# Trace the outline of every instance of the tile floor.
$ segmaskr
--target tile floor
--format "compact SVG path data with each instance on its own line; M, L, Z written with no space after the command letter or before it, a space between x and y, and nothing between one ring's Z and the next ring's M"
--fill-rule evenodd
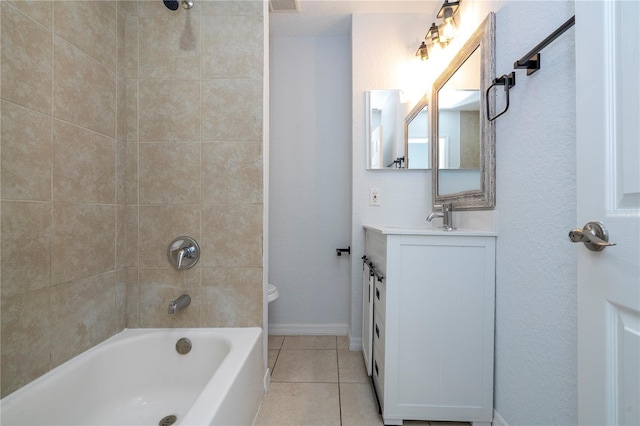
M357 426L383 425L372 388L366 372L361 352L349 352L346 336L277 336L269 335L268 347L269 366L272 372L270 386L255 423L256 426L273 425L281 426L288 425ZM405 425L418 426L448 426L469 425L466 423L454 423L405 421Z

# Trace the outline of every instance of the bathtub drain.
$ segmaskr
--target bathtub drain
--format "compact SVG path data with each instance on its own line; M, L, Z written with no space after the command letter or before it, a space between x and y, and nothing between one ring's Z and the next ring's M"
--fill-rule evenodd
M159 426L170 426L174 424L177 420L177 417L174 415L170 415L161 419L159 423Z

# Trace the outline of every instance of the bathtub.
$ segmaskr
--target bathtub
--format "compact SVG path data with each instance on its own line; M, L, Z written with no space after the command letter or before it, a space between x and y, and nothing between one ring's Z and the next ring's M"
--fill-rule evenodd
M264 393L264 373L261 328L204 328L200 329L127 329L61 365L0 401L0 422L3 426L16 425L248 425L253 423ZM190 339L192 350L184 355L177 353L176 344L180 338Z

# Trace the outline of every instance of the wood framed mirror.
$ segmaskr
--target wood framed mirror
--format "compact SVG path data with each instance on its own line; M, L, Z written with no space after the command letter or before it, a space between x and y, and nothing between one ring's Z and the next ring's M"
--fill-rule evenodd
M486 111L487 103L485 99L486 91L495 77L495 13L490 13L469 39L461 48L444 71L434 82L431 94L431 128L433 180L433 206L451 202L455 210L490 209L495 207L495 125L487 119ZM489 104L493 111L494 97L490 95Z

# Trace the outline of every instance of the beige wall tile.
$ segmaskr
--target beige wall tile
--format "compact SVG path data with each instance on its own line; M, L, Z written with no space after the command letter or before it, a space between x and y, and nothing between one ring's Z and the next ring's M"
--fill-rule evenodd
M178 78L182 80L200 79L200 17L189 14L182 15L143 17L139 17L139 78L154 79L167 79Z
M168 265L164 267L147 267L139 268L139 284L141 288L150 287L161 287L186 289L185 276L185 271L179 271Z
M139 76L138 72L139 56L139 48L138 44L139 34L139 26L138 17L129 15L126 20L125 27L125 42L126 78L131 79L137 79Z
M51 293L52 321L53 325L51 347L52 366L55 367L104 340L116 333L116 272L111 272L65 283L53 287Z
M139 80L139 140L156 142L163 141L194 141L200 139L200 81L174 80Z
M261 142L248 141L244 142L235 141L233 142L214 142L202 144L202 199L204 203L213 204L256 203L262 203L262 191L263 187L262 176L262 167Z
M52 97L51 99L52 77L51 68L53 59L52 44L52 32L30 19L11 6L3 2L0 35L2 42L1 57L1 98L44 113L51 113Z
M257 79L243 79L229 80L207 80L202 82L202 140L252 140L257 141L262 140L262 81Z
M140 286L140 327L165 327L169 328L190 327L201 327L199 319L202 300L199 293L200 289L190 289L186 290L181 288L146 286ZM173 315L168 314L168 307L170 302L186 292L191 298L191 304Z
M199 242L202 250L200 239L200 205L178 205L174 206L139 206L139 244L140 248L139 257L140 266L151 267L165 267L169 266L166 252L169 245L175 238L185 235L190 236Z
M262 267L262 205L252 204L245 204L241 205L202 205L202 240L200 244L202 252L200 263L204 266L229 266Z
M228 15L254 15L263 16L264 1L242 0L229 0L227 1L204 1L202 7L202 16Z
M49 0L19 0L17 1L9 1L7 2L16 8L48 29L52 29L53 23L53 2Z
M116 1L59 1L54 1L54 26L56 34L60 36L112 71L116 70L116 43L117 39L116 14Z
M55 36L54 83L54 117L97 132L110 137L115 137L116 125L116 74L88 56L76 47Z
M195 204L200 203L200 143L174 143L139 143L139 178L140 204Z
M117 0L117 6L118 10L128 15L135 16L139 15L138 14L138 1L136 0Z
M126 95L126 141L132 143L138 142L139 137L138 132L138 80L127 80Z
M127 143L126 146L125 179L125 200L127 205L138 204L138 143Z
M1 213L1 271L1 294L7 297L29 292L50 286L52 222L52 205L48 202L21 202L3 201Z
M139 303L140 297L138 279L138 268L125 268L126 292L126 328L139 328Z
M126 175L127 153L127 143L123 140L117 140L115 143L116 152L115 173L115 179L116 183L115 188L116 193L115 196L115 203L121 205L126 204Z
M70 205L59 203L54 203L54 231L52 247L52 285L103 273L115 269L115 206L82 204Z
M116 329L115 332L119 332L126 328L127 302L127 294L126 273L125 269L121 269L116 272L115 295L115 325Z
M1 380L2 398L50 370L50 348L52 320L50 298L50 289L44 289L39 291L8 297L3 293L1 311L1 346L2 350L1 363Z
M262 268L202 268L203 297L202 310L202 324L206 327L231 327L262 326Z
M139 250L138 243L138 206L134 205L127 205L125 208L125 245L124 249L125 257L125 267L134 267L138 266L138 254Z
M115 269L120 270L125 267L126 259L125 260L126 252L126 229L127 225L126 220L126 209L124 205L116 205L116 224L115 231L116 235L115 244Z
M52 117L2 101L1 108L2 159L1 164L1 191L3 199L26 200L39 200L46 201L51 200L52 137Z
M53 200L78 203L94 203L113 204L115 200L115 140L101 135L63 122L54 119Z
M263 70L263 57L264 49L263 44L262 17L257 15L251 16L213 16L203 17L202 34L202 79L234 78L232 79L247 78L261 79Z

